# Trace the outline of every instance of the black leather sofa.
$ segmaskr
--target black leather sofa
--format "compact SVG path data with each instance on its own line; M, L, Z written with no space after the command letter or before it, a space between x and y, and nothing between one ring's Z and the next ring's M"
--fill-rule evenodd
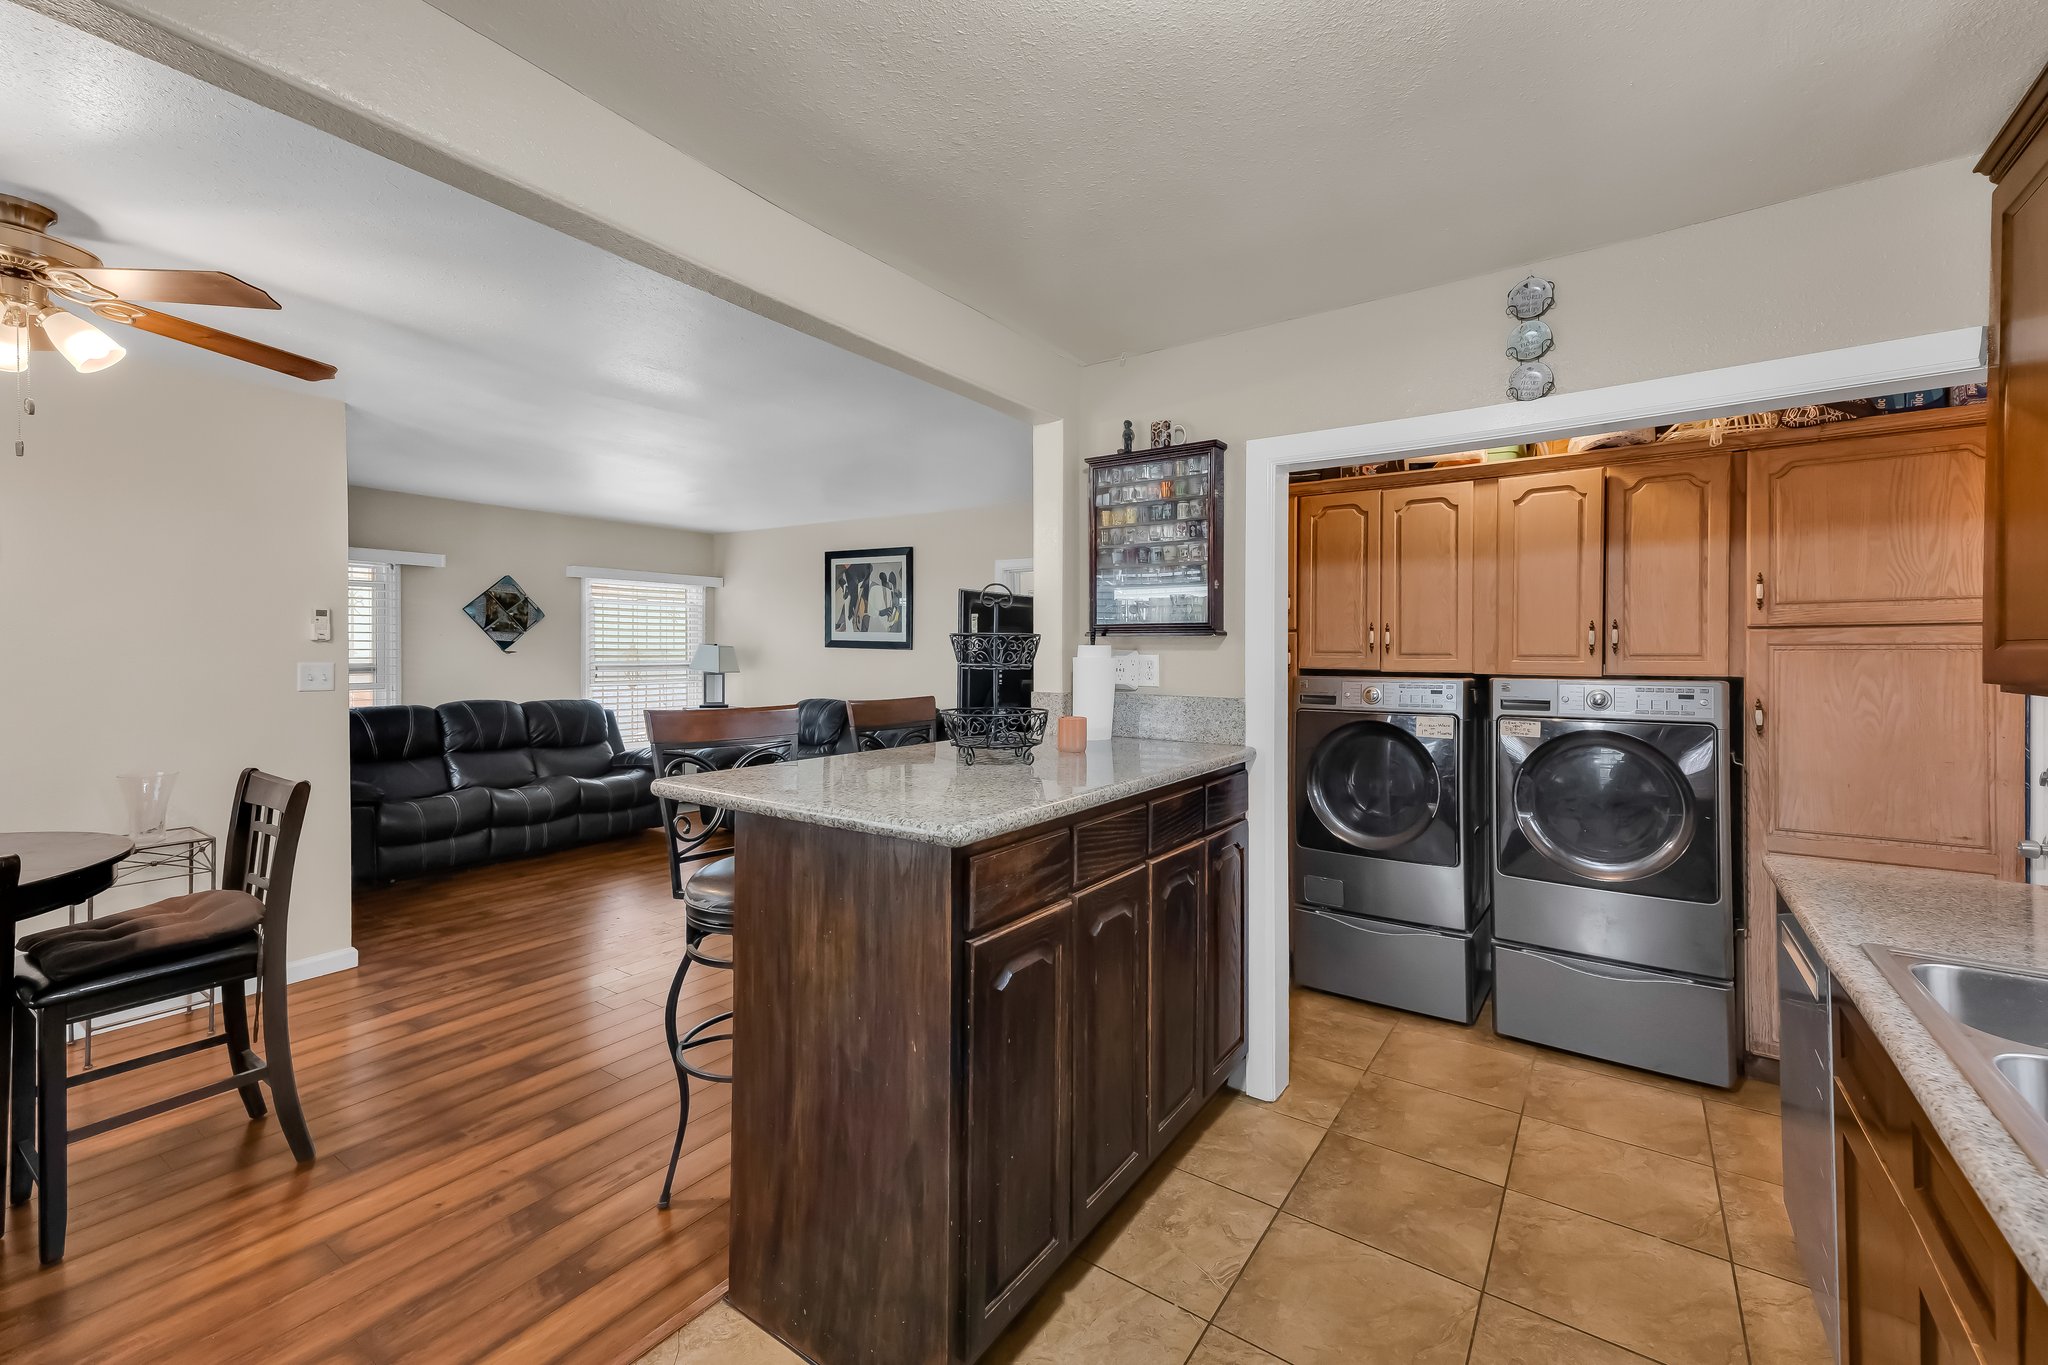
M614 714L596 702L472 700L429 706L354 707L350 712L352 867L358 881L387 881L566 848L659 825L659 807L651 792L652 762L649 750L625 751Z

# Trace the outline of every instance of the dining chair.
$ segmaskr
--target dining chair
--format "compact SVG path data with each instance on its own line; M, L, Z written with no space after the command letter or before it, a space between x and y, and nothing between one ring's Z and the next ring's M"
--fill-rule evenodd
M847 706L858 749L869 751L932 743L938 736L938 712L935 696L848 701Z
M234 1089L251 1119L265 1116L262 1086L268 1084L289 1149L302 1165L316 1156L296 1085L290 1049L286 983L288 918L293 872L311 787L249 768L238 777L223 850L220 889L181 896L24 937L14 957L10 1094L11 1203L20 1205L38 1191L40 1255L45 1265L61 1259L66 1240L68 1145ZM113 1012L175 1001L217 988L221 991L223 1032L69 1076L66 1043L72 1025ZM216 1046L228 1049L229 1075L74 1129L68 1122L69 1090ZM265 1055L254 1052L244 987L257 980Z

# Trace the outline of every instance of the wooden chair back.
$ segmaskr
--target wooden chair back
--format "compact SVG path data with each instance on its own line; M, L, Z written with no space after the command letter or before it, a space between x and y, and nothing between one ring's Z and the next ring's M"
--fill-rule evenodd
M223 853L219 885L224 889L244 891L264 903L262 969L264 990L282 991L286 985L288 914L296 858L310 795L310 782L285 779L250 768L243 770L237 782Z
M938 736L938 710L934 696L848 701L847 706L858 747L864 751L932 743Z
M647 710L645 717L655 775L666 777L781 761L796 743L799 729L799 706ZM675 802L667 798L657 798L667 839L673 894L679 898L695 863L727 853L732 845L730 812L723 809Z

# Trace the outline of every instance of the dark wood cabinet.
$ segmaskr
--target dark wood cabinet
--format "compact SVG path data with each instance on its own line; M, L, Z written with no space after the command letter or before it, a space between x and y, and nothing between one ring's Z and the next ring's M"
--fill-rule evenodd
M2043 71L1976 167L1993 181L1986 493L1987 535L1984 590L1984 679L2015 691L2048 694L2048 71Z
M1069 1024L1074 994L1072 902L1062 902L968 944L967 1093L968 1178L967 1289L971 1342L982 1348L1053 1273L1071 1244L1069 1120Z
M1073 1237L1085 1237L1137 1178L1149 1160L1147 1065L1148 1016L1146 986L1150 897L1150 868L1141 865L1078 896L1075 915L1075 991L1073 1005Z
M1245 1043L1245 924L1248 826L1242 822L1208 840L1207 913L1202 945L1203 980L1209 994L1205 1017L1205 1046L1206 1090L1212 1091L1223 1084L1242 1055Z
M1194 1114L1205 1096L1206 1067L1203 1040L1202 940L1207 908L1204 902L1206 848L1198 842L1152 861L1149 969L1149 1030L1150 1150L1155 1155L1164 1148Z

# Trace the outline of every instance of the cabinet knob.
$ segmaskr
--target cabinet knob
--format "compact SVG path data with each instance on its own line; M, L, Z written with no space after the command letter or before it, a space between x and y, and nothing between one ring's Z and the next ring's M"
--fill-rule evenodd
M2021 840L2017 846L2018 855L2023 859L2032 860L2048 858L2048 843L2038 840Z

